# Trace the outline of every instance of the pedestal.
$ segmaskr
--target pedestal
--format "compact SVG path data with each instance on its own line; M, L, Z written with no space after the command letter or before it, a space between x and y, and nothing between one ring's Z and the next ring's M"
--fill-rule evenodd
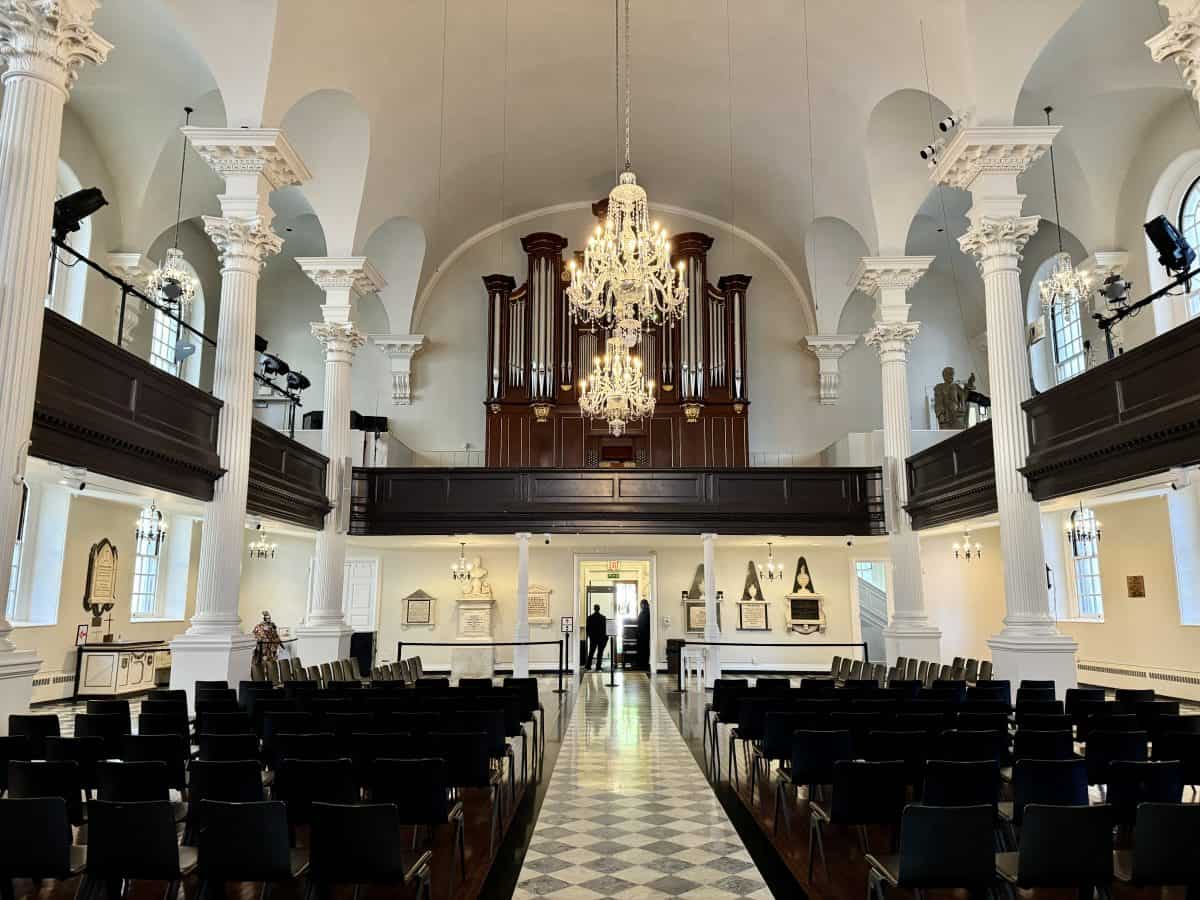
M0 653L0 735L7 735L9 714L28 714L32 693L32 681L42 662L35 652L26 650Z
M341 659L348 659L352 631L347 625L301 625L296 628L296 654L305 667Z
M1022 680L1054 680L1057 699L1064 700L1066 689L1077 687L1076 653L1079 645L1070 637L1063 634L1051 634L1042 636L1009 635L1002 632L989 639L995 678L1011 680L1014 692Z
M933 626L914 626L894 621L883 629L887 665L892 666L900 655L909 659L925 660L941 664L940 645L941 631Z
M199 680L223 680L235 689L241 681L250 679L250 669L256 642L252 636L237 632L228 634L181 634L170 642L172 661L170 688L187 691L189 705L193 705L195 682Z
M462 639L462 645L451 649L451 677L454 684L463 677L472 678L493 678L495 673L495 648L489 645L483 645Z

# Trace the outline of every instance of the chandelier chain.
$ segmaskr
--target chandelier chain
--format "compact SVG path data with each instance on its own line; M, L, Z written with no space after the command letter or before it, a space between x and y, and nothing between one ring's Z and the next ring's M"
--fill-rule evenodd
M631 168L631 48L630 0L625 0L625 40L624 57L625 91L625 169L628 172Z
M183 193L186 164L187 136L185 135L182 141L180 175L177 202L177 216L174 233L173 247L178 248L179 240ZM185 128L190 124L190 117L194 109L189 106L184 108L185 112Z
M1053 142L1051 141L1049 151L1052 181L1052 190L1056 221L1058 250L1059 254L1063 253L1062 227L1057 186L1056 171ZM1048 127L1051 123L1051 114L1053 110L1053 106L1046 106L1044 110Z

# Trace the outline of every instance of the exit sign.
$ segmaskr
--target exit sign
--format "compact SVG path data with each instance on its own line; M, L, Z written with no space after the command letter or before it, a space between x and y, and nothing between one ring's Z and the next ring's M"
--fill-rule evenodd
M620 572L607 572L607 578L611 580L620 580Z

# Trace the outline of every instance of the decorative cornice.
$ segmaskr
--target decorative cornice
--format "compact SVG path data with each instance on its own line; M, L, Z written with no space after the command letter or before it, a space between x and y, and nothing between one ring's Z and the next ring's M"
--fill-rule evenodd
M930 176L932 182L968 190L981 174L1003 174L1020 175L1046 152L1060 130L1059 126L979 126L960 129L943 151Z
M839 361L846 351L856 344L858 339L858 335L808 335L802 341L818 360L818 400L821 405L835 405L840 395L840 382Z
M423 334L409 335L376 333L369 335L369 339L387 355L390 361L393 384L392 394L393 404L400 406L407 406L412 404L412 359L423 347L425 338Z
M901 362L906 355L909 346L920 330L920 322L912 321L902 322L878 322L871 330L864 334L864 342L868 345L876 348L880 355L882 361L890 361L889 357L899 354Z
M311 174L280 129L251 129L187 126L180 129L197 152L217 174L224 178L241 175L261 175L273 189L301 184L311 179Z
M257 277L266 258L279 252L284 242L258 216L249 220L204 216L203 221L206 232L213 241L219 253L223 273L228 270L249 272Z
M298 257L295 261L310 279L325 292L347 290L356 297L381 291L386 285L386 281L376 267L365 257L347 257L343 258L321 257Z
M0 59L6 60L7 68L0 80L6 81L15 76L23 75L40 79L67 93L74 84L83 63L103 64L113 45L93 31L93 18L99 3L95 0L0 0Z
M1145 41L1153 60L1158 63L1173 59L1194 99L1200 102L1200 2L1160 2L1168 11L1169 23L1164 29Z
M324 346L327 357L337 354L352 355L366 343L366 336L356 328L352 322L331 322L324 321L311 323L311 332Z
M1120 250L1099 250L1094 252L1078 266L1079 271L1092 274L1092 283L1098 286L1111 274L1122 275L1130 257L1128 251Z
M934 262L935 256L905 256L903 257L863 257L849 282L849 286L873 297L883 290L893 289L907 291L917 283Z
M1014 257L1019 262L1025 244L1038 230L1039 216L1014 217L999 217L981 216L959 239L959 245L963 252L977 257L977 263L981 270L985 261L1004 256Z

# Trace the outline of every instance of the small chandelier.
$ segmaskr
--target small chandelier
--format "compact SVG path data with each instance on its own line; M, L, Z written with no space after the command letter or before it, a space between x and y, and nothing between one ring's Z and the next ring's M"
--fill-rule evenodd
M248 548L250 559L261 560L274 559L276 555L277 545L269 540L269 537L267 532L260 523L257 527L258 535L255 540L250 543Z
M1058 244L1054 268L1050 275L1039 284L1039 292L1043 310L1046 315L1053 315L1056 306L1061 314L1074 303L1082 307L1092 294L1092 288L1088 276L1074 268L1070 254L1065 252L1063 247L1061 217L1059 208L1054 151L1052 144L1049 150ZM1044 109L1047 125L1051 124L1051 114L1054 108L1047 105Z
M573 319L586 324L596 323L613 332L629 347L636 346L642 332L651 325L681 319L684 315L688 290L685 283L686 263L680 262L676 270L670 263L671 248L666 229L649 220L647 194L638 184L631 165L630 117L630 25L629 0L625 0L625 94L624 117L625 149L624 169L610 194L604 226L597 226L585 249L581 266L572 260L569 265L571 280L566 290Z
M784 565L775 561L773 554L772 543L768 541L768 555L766 565L759 564L757 568L760 579L764 578L769 581L774 581L783 579L784 575Z
M166 250L162 264L151 273L147 280L148 288L153 297L181 317L185 315L195 297L198 287L197 281L187 264L183 252L179 248L179 241L186 156L187 140L186 135L183 140L177 207L177 214L173 245ZM185 106L185 126L189 124L193 108Z
M982 545L978 542L972 542L969 531L964 531L963 538L961 543L955 542L952 547L955 558L964 560L968 562L972 560L981 558L982 554Z
M651 415L655 409L656 401L653 381L643 378L641 360L631 356L624 340L618 337L609 337L606 343L607 354L602 358L596 356L591 377L579 382L579 406L584 415L591 419L604 419L608 421L610 434L617 436L623 435L629 421Z
M1085 509L1081 502L1079 507L1071 512L1069 520L1064 529L1066 538L1070 543L1073 557L1078 558L1094 552L1102 537L1102 524L1090 509Z
M453 581L457 583L465 583L470 580L473 568L473 564L465 559L465 542L460 542L460 557L450 567L450 575Z
M157 557L167 536L167 528L162 511L157 508L156 503L153 499L150 504L142 510L136 524L136 540L140 545L144 542L148 543L150 554Z

